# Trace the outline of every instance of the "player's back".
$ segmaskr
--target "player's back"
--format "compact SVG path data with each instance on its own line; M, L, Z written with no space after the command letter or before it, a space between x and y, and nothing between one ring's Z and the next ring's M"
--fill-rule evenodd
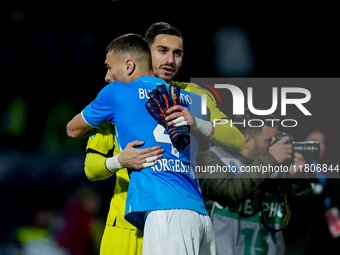
M143 230L144 219L145 213L153 210L174 209L186 209L196 211L203 214L207 214L202 197L198 188L197 182L193 171L194 165L193 159L195 159L197 154L197 140L192 136L190 145L185 150L178 152L172 145L169 137L163 126L159 125L149 114L145 108L145 104L148 99L148 93L161 84L166 84L164 80L154 77L141 77L133 82L127 84L114 82L105 87L99 94L97 98L92 104L91 109L89 114L84 108L85 121L87 115L95 116L100 114L95 109L100 109L107 112L104 117L98 117L98 119L104 119L115 123L117 141L121 151L123 150L128 143L137 140L141 140L145 142L144 147L149 147L160 145L164 149L163 158L157 161L157 165L137 171L132 171L130 174L131 179L127 196L126 211L126 219L139 228ZM200 104L200 96L183 90L181 93L181 105L190 108L193 103ZM102 105L108 109L103 110ZM107 101L103 105L101 101Z
M163 156L154 167L131 172L131 179L127 196L126 211L126 219L133 223L139 228L143 228L144 217L145 213L153 210L176 209L184 209L193 210L206 215L203 201L195 177L193 170L194 164L191 159L197 157L189 153L197 154L197 140L192 136L191 143L184 151L178 152L171 143L170 139L165 129L154 120L149 114L145 108L148 92L157 86L149 82L142 82L139 84L128 84L121 90L125 93L132 91L130 102L123 97L116 98L118 103L126 106L123 112L118 113L114 120L117 128L117 139L124 147L127 143L137 139L145 141L144 147L161 145L164 150ZM200 97L184 90L181 93L181 105L190 108L193 102L200 101ZM127 116L139 116L134 119L125 120ZM137 88L129 87L138 85Z

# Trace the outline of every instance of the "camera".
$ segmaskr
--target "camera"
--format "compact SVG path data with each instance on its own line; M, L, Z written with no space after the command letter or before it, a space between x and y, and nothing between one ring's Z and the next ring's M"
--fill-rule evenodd
M275 141L271 144L273 144L282 139L283 137L288 136L293 147L293 152L297 152L301 154L302 154L305 159L315 159L315 160L319 159L320 155L320 148L319 141L294 141L293 137L289 134L284 132L279 131L275 136Z

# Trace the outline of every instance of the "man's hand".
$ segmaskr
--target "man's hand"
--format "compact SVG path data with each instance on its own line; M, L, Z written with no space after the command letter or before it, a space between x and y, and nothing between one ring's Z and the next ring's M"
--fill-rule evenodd
M291 159L292 157L293 150L292 149L292 144L290 143L286 143L289 141L289 137L287 135L280 140L274 144L270 146L268 152L272 154L272 156L276 159L279 164L281 164L288 159Z
M138 147L143 145L145 143L142 141L137 141L137 140L130 143L128 143L124 150L121 153L118 158L120 164L125 168L130 168L138 170L143 168L152 166L156 165L158 159L162 158L164 156L160 153L164 153L164 149L161 148L161 146L156 146L148 148L141 149L137 149L134 147Z
M298 173L296 172L301 172L304 167L306 163L306 161L303 156L302 154L295 152L294 153L294 164L290 169L290 174L293 174L291 175Z
M173 106L179 105L180 99L180 89L178 86L172 85L169 86L169 94L165 85L159 85L156 89L152 90L149 94L149 100L145 104L145 106L150 115L161 125L163 126L166 131L168 131L169 136L172 143L177 150L180 151L185 150L186 146L190 144L190 132L189 127L185 125L177 126L172 125L168 125L165 119L167 116L167 110Z
M180 105L177 105L172 107L167 110L167 114L169 114L165 119L168 123L169 127L170 125L181 126L185 125L194 126L195 124L195 119L194 117L187 108ZM180 117L182 117L181 119L175 120L176 119Z
M192 130L196 130L197 131L205 136L210 138L213 137L215 129L210 121L207 121L199 119L194 117L187 108L180 105L176 105L168 109L166 113L171 114L164 119L167 121L168 125L173 125L177 127L182 126L189 125Z

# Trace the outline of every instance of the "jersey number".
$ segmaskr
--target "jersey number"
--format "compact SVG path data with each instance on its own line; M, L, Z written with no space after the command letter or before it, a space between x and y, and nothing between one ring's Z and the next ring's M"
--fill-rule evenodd
M265 255L267 254L269 250L269 246L265 239L264 238L269 234L268 231L264 230L259 230L257 231L256 240L253 239L254 235L254 229L249 228L245 228L241 230L241 234L244 235L244 255L249 255L253 254L252 249L254 249L256 255ZM255 245L253 247L253 241L255 241Z
M153 131L153 134L156 142L162 143L166 143L171 145L171 154L179 158L179 153L178 151L173 145L168 134L165 134L165 129L162 125L158 124Z

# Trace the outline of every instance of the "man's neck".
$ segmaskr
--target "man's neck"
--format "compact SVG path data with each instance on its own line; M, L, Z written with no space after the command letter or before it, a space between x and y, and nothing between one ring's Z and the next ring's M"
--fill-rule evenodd
M138 71L133 73L130 77L130 78L129 82L133 81L139 78L139 77L148 76L155 77L155 75L152 70L146 70L142 71L138 72Z

